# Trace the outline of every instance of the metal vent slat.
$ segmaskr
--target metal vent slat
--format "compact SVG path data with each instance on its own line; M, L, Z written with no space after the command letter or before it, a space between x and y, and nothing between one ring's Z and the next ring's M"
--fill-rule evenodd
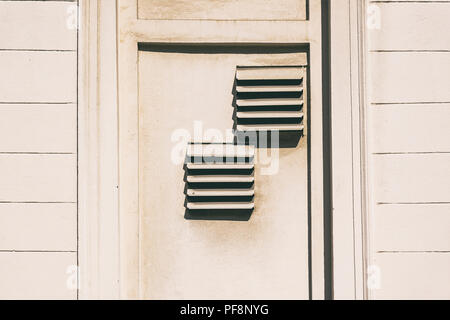
M260 85L262 86L237 86L236 90L238 91L236 92L302 92L304 88L300 85L286 85L282 86L276 85L270 86L264 85Z
M203 197L222 196L253 196L255 192L253 188L249 188L251 189L188 189L187 194L189 196Z
M187 177L187 181L193 183L221 183L219 182L228 183L246 183L255 181L253 176L227 175L229 176L221 175L212 175L208 176L204 175L200 175L198 176L189 176Z
M281 98L277 99L240 99L236 101L237 106L284 106L303 105L303 99L295 98Z
M226 164L228 163L222 164L207 164L203 163L199 164L192 163L188 163L186 168L193 170L206 170L233 169L237 170L242 169L246 169L248 170L253 169L254 165L252 164L238 163L234 163Z
M293 124L295 125L289 124L288 124L266 125L254 124L256 125L237 125L237 130L240 131L300 131L304 129L304 128L303 124Z
M247 67L243 66L237 68L236 76L237 80L264 80L268 79L275 80L295 80L303 78L303 67L280 66L258 67Z
M253 119L258 118L302 118L303 116L303 112L293 111L256 111L254 112L237 112L237 118Z
M222 202L214 203L201 202L197 203L188 203L187 205L188 209L195 210L207 210L205 209L214 210L212 209L221 210L235 210L239 209L244 210L249 210L254 209L254 203L252 202L234 202L236 203L230 202Z

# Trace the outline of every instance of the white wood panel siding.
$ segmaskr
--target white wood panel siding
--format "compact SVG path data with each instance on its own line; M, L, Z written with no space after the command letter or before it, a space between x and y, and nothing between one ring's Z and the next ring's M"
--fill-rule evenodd
M371 97L372 103L415 103L438 102L450 102L450 57L450 52L371 52L369 57L371 74L370 80L371 90Z
M46 103L64 103L76 101L77 57L76 52L38 51L0 51L0 67L3 75L0 79L0 102L13 102L17 103L24 102L31 103L35 102Z
M386 204L384 205L377 205L374 210L374 249L378 252L383 251L389 251L393 252L400 251L450 251L450 204Z
M0 176L2 177L0 181L0 202L76 202L76 190L77 186L76 179L77 175L76 162L76 155L69 154L0 154Z
M446 152L450 152L450 127L449 123L450 115L450 104L417 104L395 105L390 104L386 105L379 105L372 107L370 115L372 128L371 145L373 153L417 152L433 152L437 151Z
M2 72L0 79L0 271L0 298L9 299L20 298L29 299L77 299L76 281L74 288L68 290L67 281L71 275L66 273L68 267L77 264L77 88L77 21L76 0L70 1L0 1L0 68Z
M380 287L370 291L372 298L380 299L403 298L450 298L450 141L450 127L448 123L450 115L450 39L444 33L450 29L450 1L374 1L370 3L378 8L380 15L380 29L368 29L369 89L369 110L368 115L369 131L368 148L372 154L370 160L370 194L372 205L369 230L371 239L370 264L380 269Z
M450 254L446 253L385 253L381 254L375 254L374 264L379 267L379 289L373 291L375 299L447 299L450 295L450 274L449 270L450 262Z
M450 2L436 2L432 4L421 2L405 2L385 3L374 3L379 9L381 19L380 21L381 25L380 29L369 29L369 35L370 39L369 48L373 50L450 50L450 37L446 36L444 30L448 30L448 22L450 14Z
M77 17L74 10L76 7L76 2L37 1L0 1L0 30L8 30L8 32L2 32L0 39L0 48L5 49L20 49L71 50L75 51L77 44L77 31L74 25Z
M19 250L24 251L28 250L51 251L77 251L77 241L76 229L77 217L76 213L77 207L75 203L0 203L0 226L6 226L0 233L0 250Z
M77 290L71 286L73 277L73 267L77 265L76 253L66 252L0 252L0 299L76 299L77 294Z
M445 202L449 201L450 193L450 154L446 153L441 153L421 154L413 153L411 154L400 154L378 155L373 156L374 183L373 198L377 203L410 203Z
M0 152L58 152L75 153L77 149L76 145L77 139L77 127L76 123L77 111L76 104L4 104L0 106Z

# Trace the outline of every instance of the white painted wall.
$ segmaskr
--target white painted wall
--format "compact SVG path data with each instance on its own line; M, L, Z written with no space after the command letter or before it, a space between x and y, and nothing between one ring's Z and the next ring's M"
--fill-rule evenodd
M368 286L375 285L370 292L370 298L385 299L450 298L450 138L450 41L446 33L450 27L450 1L370 1L371 13L378 12L380 19L380 29L367 28L368 94L367 118L368 122L369 182L370 211L369 218L369 254L373 272L369 276Z
M77 49L77 31L75 27L77 1L0 1L0 68L2 72L0 79L0 273L0 299L77 299L77 292L74 267L77 263Z

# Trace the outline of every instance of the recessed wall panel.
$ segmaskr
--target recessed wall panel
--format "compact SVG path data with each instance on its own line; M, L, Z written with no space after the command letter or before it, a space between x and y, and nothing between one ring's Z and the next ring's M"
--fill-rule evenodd
M256 0L174 0L170 1L164 0L138 0L138 15L139 19L189 20L306 20L307 0L268 0L264 1Z
M139 52L139 138L141 254L142 289L144 298L158 299L308 299L308 186L307 138L302 138L296 146L291 148L258 148L254 177L255 209L249 221L186 220L185 173L182 156L184 139L197 140L196 134L204 138L215 139L226 138L226 131L231 132L234 122L234 94L236 67L240 65L305 65L306 53L262 47L250 49L230 46L226 48L197 47L193 49L181 46L175 51L173 47ZM261 158L265 153L268 158Z

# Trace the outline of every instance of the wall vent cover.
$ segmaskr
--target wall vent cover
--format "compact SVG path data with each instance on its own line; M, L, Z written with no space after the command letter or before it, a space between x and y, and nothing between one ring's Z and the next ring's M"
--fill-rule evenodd
M200 143L190 142L187 147L185 171L186 171L186 208L190 218L208 218L213 219L223 217L228 217L232 220L247 220L254 208L255 183L254 172L254 162L255 150L253 146L228 143Z
M236 108L236 127L237 131L290 131L303 132L304 127L303 123L304 97L304 92L306 83L305 79L305 67L282 66L256 67L250 67L238 66L236 72L235 104Z

